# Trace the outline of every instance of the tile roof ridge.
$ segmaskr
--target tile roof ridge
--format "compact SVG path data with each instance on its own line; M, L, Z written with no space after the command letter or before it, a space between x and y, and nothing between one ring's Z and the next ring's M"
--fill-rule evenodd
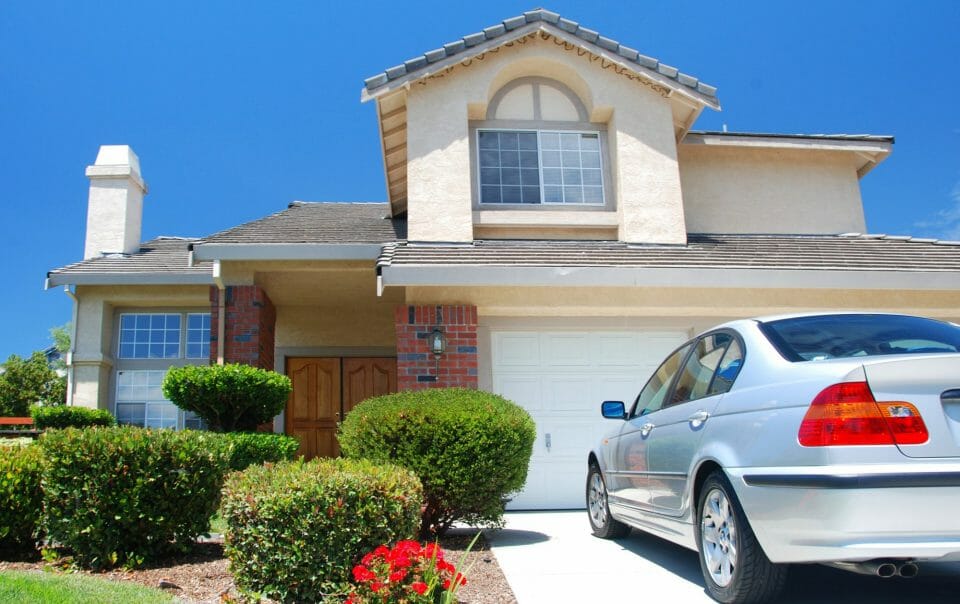
M691 90L717 104L717 88L701 81L696 77L680 72L677 68L661 63L658 59L646 56L631 48L562 16L555 12L539 7L495 24L407 60L364 80L364 90L369 92L381 87L392 81L415 73L435 63L455 56L488 41L496 39L524 26L535 23L543 23L582 40L641 68L646 69L671 80L679 86Z

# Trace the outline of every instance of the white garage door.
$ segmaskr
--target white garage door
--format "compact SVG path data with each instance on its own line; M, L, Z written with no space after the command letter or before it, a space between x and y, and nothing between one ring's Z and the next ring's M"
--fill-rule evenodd
M579 332L500 331L492 333L492 374L494 391L524 407L537 424L537 433L526 486L508 505L508 509L575 509L585 507L584 494L587 455L606 431L614 427L614 423L600 417L600 403L605 400L621 400L630 403L649 376L669 353L689 338L686 332Z

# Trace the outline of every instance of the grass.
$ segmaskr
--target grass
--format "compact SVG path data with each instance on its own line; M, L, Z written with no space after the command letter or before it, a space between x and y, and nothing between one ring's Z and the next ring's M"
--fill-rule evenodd
M225 519L218 512L211 517L211 521L210 532L213 533L225 534L227 529L227 523Z
M48 604L69 602L73 604L126 604L134 601L140 604L170 604L175 601L172 597L159 590L135 584L115 582L77 574L62 575L36 572L0 571L0 602L17 602L21 604Z

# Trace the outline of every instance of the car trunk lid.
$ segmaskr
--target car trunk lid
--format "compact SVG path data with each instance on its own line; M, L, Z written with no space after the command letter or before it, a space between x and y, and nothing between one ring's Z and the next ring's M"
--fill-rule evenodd
M875 399L880 403L895 401L910 403L918 410L928 430L929 438L925 443L912 445L897 445L904 455L916 458L933 458L960 457L960 354L941 354L892 359L878 359L863 365L866 378Z

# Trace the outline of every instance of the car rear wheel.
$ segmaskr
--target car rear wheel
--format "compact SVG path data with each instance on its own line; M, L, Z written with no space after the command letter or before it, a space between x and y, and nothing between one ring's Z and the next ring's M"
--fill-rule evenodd
M717 471L708 476L701 489L697 510L697 539L701 568L709 595L723 604L755 604L769 601L776 597L782 589L786 580L787 566L772 564L762 550L724 473Z
M589 469L586 488L587 510L593 534L599 538L610 539L626 536L630 530L628 526L616 520L610 515L605 484L601 471L596 465L591 465Z

